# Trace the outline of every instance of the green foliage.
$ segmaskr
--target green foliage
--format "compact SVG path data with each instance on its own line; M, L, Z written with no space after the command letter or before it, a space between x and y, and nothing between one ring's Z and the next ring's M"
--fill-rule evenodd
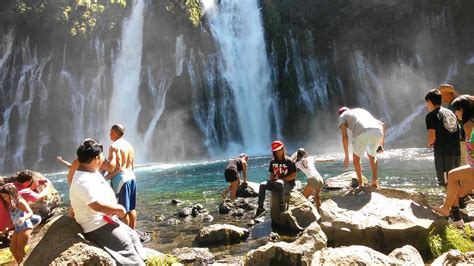
M474 245L471 239L473 235L470 225L466 225L464 229L458 229L456 226L450 225L445 227L442 233L440 234L435 233L435 227L431 230L428 236L428 242L431 251L434 257L437 257L446 252L452 249L456 249L462 252L474 251Z
M200 25L203 14L203 12L200 5L200 1L198 0L186 0L185 5L188 16L188 19L192 22L193 26L198 27L196 26Z
M174 263L179 263L180 261L177 257L167 254L168 255L157 257L151 257L147 259L146 264L148 266L166 266L171 265Z
M12 19L16 19L19 15L32 20L36 17L41 17L49 23L59 23L65 25L69 34L73 36L79 35L85 37L96 30L98 25L102 25L111 28L115 26L121 17L117 14L112 14L119 9L124 9L127 4L127 0L15 0L10 2L2 12L10 15ZM106 12L109 12L109 16L104 16ZM110 19L103 19L107 17Z
M200 0L167 0L165 4L165 9L174 16L179 19L183 19L185 12L186 16L185 20L186 20L192 23L193 26L196 27L200 25L203 16L203 12L202 8L200 4Z

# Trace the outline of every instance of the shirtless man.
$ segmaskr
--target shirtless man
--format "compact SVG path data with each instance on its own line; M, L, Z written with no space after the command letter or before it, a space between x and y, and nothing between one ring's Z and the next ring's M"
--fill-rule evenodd
M114 124L110 131L110 138L113 142L109 149L108 161L116 160L115 163L115 169L107 174L105 178L107 179L111 179L111 184L119 203L125 208L127 213L121 220L135 230L137 216L135 211L136 195L136 178L133 172L134 164L134 150L131 144L123 138L125 128L120 124Z

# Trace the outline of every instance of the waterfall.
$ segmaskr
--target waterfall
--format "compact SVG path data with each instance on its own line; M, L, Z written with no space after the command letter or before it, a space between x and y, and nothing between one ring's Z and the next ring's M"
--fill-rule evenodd
M374 68L362 54L360 51L354 52L355 64L355 68L356 78L360 83L360 87L358 90L358 99L362 106L375 107L379 109L383 114L383 120L388 122L388 124L391 124L391 117L388 110L387 106L390 106L387 101L382 81L375 72ZM376 108L371 108L369 109L373 110ZM377 99L377 101L373 100Z
M140 80L142 52L143 30L143 19L144 5L143 0L134 0L131 16L123 23L121 40L118 54L113 67L113 91L109 106L109 114L107 124L110 126L116 123L123 124L126 130L125 138L128 139L138 152L136 152L138 159L145 155L142 151L145 147L144 139L138 135L137 125L138 123L138 116L140 109L140 105L138 99L138 95Z
M413 120L422 113L425 109L425 104L420 104L415 110L415 111L404 119L398 124L388 128L386 132L385 143L390 143L398 139L409 132L410 127Z
M242 149L249 153L258 154L267 153L269 144L271 140L270 111L271 101L270 96L270 80L271 72L266 52L262 22L257 0L201 0L210 29L219 49L219 71L231 89L232 105L228 107L234 108L242 139ZM225 124L232 121L224 121ZM235 149L234 153L240 152Z
M299 92L299 103L310 113L315 113L317 109L325 110L328 106L329 97L328 92L326 87L328 82L327 73L324 71L314 53L315 49L314 44L314 39L312 34L310 31L306 31L304 36L306 56L300 49L299 41L294 38L292 31L290 29L289 33L290 45L294 68L297 80L297 85ZM285 64L285 72L288 72L287 68L288 58ZM285 37L286 50L288 54L288 45Z
M3 56L0 62L0 70L1 84L5 84L6 79L18 78L18 83L13 87L2 87L0 95L5 102L2 103L3 114L2 123L0 127L0 168L8 171L8 169L20 169L24 164L28 141L27 137L30 118L30 113L34 101L39 101L39 105L35 111L41 113L45 112L45 104L48 93L42 79L44 70L46 65L52 57L38 58L36 49L30 49L29 38L27 38L21 43L22 48L16 51L17 54L13 54L12 45L14 38L14 33L10 30L6 36L3 36L1 47ZM50 140L45 128L35 128L38 139L36 143L37 150L41 151L41 146ZM21 58L22 65L18 68L12 69L10 73L7 72L9 65L5 63L10 56L13 56L15 61ZM35 158L34 164L41 160L41 158Z

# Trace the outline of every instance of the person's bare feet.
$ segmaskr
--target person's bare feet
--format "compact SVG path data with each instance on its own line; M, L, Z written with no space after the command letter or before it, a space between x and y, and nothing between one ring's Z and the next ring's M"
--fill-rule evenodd
M226 193L222 192L221 195L223 199L226 199Z
M448 210L443 209L441 206L439 207L431 205L430 204L431 209L445 217L448 217L450 213L450 211Z

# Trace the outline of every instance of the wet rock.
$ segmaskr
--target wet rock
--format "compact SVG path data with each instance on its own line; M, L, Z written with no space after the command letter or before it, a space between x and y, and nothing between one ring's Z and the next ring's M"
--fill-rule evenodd
M195 204L197 205L192 205L185 207L179 211L176 215L180 218L186 218L190 217L194 218L205 214L207 213L207 210L200 204Z
M470 252L462 253L460 251L456 250L451 250L445 253L444 253L434 260L431 265L433 266L452 265L473 265L474 263L474 252Z
M208 248L193 248L185 247L183 248L177 248L172 251L172 254L178 257L181 262L182 263L188 265L188 264L199 265L205 265L214 263L215 259L214 255L210 252Z
M281 238L279 234L275 232L271 232L268 238L269 241L272 242L276 242L280 240Z
M212 215L208 214L209 215L205 215L203 218L203 222L211 222L215 219L214 218Z
M258 184L253 182L247 182L247 184L241 183L238 188L236 193L236 197L238 198L242 198L257 197L258 195L258 189L256 190L255 191L254 187L258 187Z
M362 188L363 194L356 192L332 198L324 202L321 207L321 226L328 237L329 242L337 246L364 245L387 254L394 249L408 244L414 246L421 254L429 256L430 252L426 240L431 225L438 217L428 208L414 201L424 201L421 194L392 189L384 189ZM397 197L389 197L385 195L391 195Z
M171 204L176 205L180 205L185 202L178 199L172 199L171 202Z
M226 200L220 204L218 210L219 214L226 214L230 213L231 210L235 209L234 203L230 200Z
M207 244L230 243L237 243L242 241L246 239L249 235L249 230L247 229L227 224L215 224L201 229L195 239L200 245Z
M368 247L355 245L353 246L334 248L325 248L321 250L315 252L311 259L311 265L370 265L393 265L400 264L395 259L391 258L384 254L374 250Z
M180 223L181 221L177 219L173 218L169 218L171 219L166 220L166 224L169 225L176 225Z
M232 211L231 215L235 217L241 217L245 214L245 210L240 208L234 211Z
M137 230L135 230L137 233L139 237L141 243L146 243L151 241L151 234L153 233L149 232L144 232Z
M324 185L324 189L332 190L343 189L357 188L358 186L358 181L357 176L355 171L349 171L334 177L329 178L325 180ZM362 178L364 185L367 185L368 181L366 177L362 175Z
M164 215L155 215L154 218L156 221L160 221L161 222L165 220L166 219Z
M177 214L177 216L181 218L185 218L193 214L193 207L191 206L187 206L189 207L186 207L180 210Z
M244 214L246 212L250 212L256 209L257 206L255 204L249 203L247 199L240 199L233 201L226 199L219 205L219 209L218 210L219 214L227 214L231 213L232 214L238 210L240 209L244 210Z
M271 200L271 215L272 223L289 229L296 230L302 230L308 226L315 221L319 220L320 217L317 210L315 206L308 201L299 191L293 190L285 196L287 204L287 210L283 212L280 211L280 200L275 193L272 193Z
M422 258L419 252L413 246L409 245L405 245L405 246L396 249L391 252L388 256L396 260L400 263L406 265L423 265L424 263Z
M243 265L310 265L313 254L317 251L327 246L327 239L317 222L313 222L310 226L307 227L295 241L291 243L283 242L275 242L277 243L270 242L263 246L249 252Z

